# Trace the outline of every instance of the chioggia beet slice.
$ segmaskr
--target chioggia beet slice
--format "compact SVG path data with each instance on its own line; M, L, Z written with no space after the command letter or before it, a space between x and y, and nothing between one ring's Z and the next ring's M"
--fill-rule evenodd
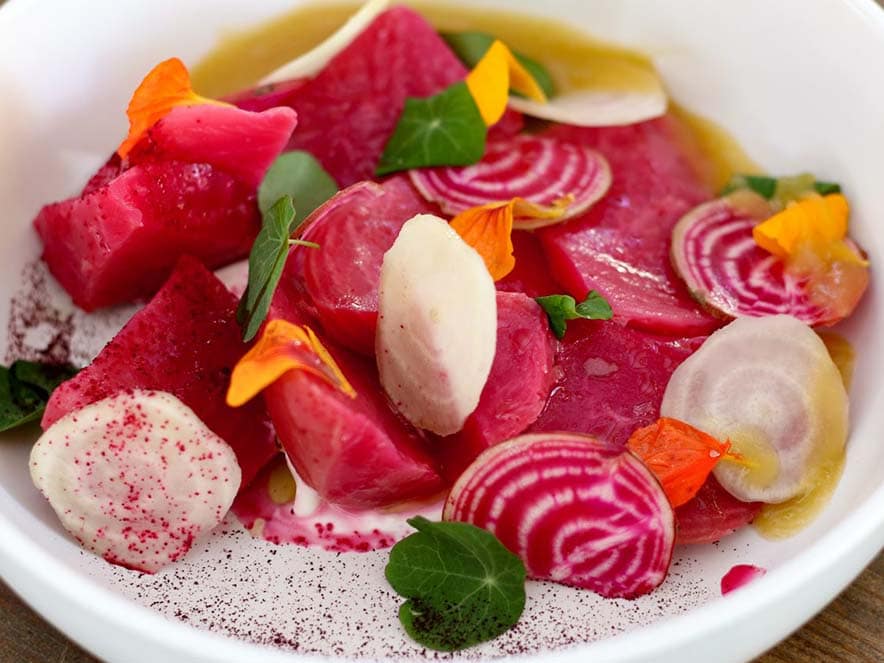
M662 583L668 571L675 540L674 514L664 492L649 470L630 452L587 436L564 433L525 435L486 450L459 478L447 498L442 519L469 522L486 529L522 559L530 576L595 591L605 597L635 598L651 591Z
M232 449L200 421L193 411L169 393L131 389L67 414L47 429L32 449L30 467L33 482L49 501L65 528L86 548L112 563L150 574L184 556L201 534L214 528L226 515L240 486L241 472Z
M713 471L724 488L740 500L778 503L805 494L817 484L818 474L841 460L847 436L848 399L839 371L832 361L823 342L812 329L794 317L778 315L760 318L739 318L710 336L698 350L675 370L666 388L661 408L661 415L682 420L720 440L730 440L732 452L745 458L742 464L723 459Z
M380 281L376 353L381 383L399 411L416 426L440 435L449 435L461 429L468 415L476 409L494 360L497 332L496 294L493 281L481 257L443 220L432 215L417 215L404 225L391 249L384 255Z
M765 199L751 192L741 191L701 205L682 218L673 230L671 253L673 264L695 298L705 306L727 317L751 316L756 317L779 314L791 315L811 326L834 324L851 313L865 290L865 283L849 290L850 296L833 303L814 297L813 289L808 287L807 277L788 270L784 261L761 248L753 238L753 228L773 214L773 208Z
M720 485L714 476L710 476L692 499L675 510L677 529L676 544L702 544L717 541L752 522L763 507L763 502L744 502L734 497Z
M488 144L484 158L479 163L464 167L445 167L410 171L411 180L425 198L438 204L445 213L453 216L470 208L519 197L540 205L550 205L567 196L573 198L563 215L554 219L535 219L530 222L516 220L515 226L524 229L561 222L586 210L606 193L611 184L611 172L607 162L601 154L580 144L554 138L529 135L520 135Z
M404 176L389 178L385 183L361 182L340 192L316 210L305 222L302 238L320 244L318 249L302 251L304 282L323 327L327 334L350 349L369 355L374 353L378 305L378 290L384 253L391 247L405 222L417 214L431 213L436 209L424 201Z
M439 441L437 446L446 476L453 480L486 448L502 442L522 432L537 419L547 400L555 377L554 367L555 341L550 331L546 315L536 302L527 296L517 293L497 292L497 344L492 368L476 409L467 419L462 430Z

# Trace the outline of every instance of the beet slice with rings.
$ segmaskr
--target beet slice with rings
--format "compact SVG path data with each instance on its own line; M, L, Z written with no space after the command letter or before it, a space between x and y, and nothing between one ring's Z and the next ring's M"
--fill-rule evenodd
M784 262L758 246L752 236L753 227L772 215L772 209L768 202L754 193L743 191L698 206L683 217L673 229L671 253L673 264L695 298L704 305L721 315L729 317L757 317L787 313L812 326L834 324L852 312L863 293L868 280L867 270L859 271L859 278L865 273L865 282L850 290L848 301L840 299L837 306L828 306L814 298L806 278L789 272Z
M591 437L564 433L525 435L488 449L468 468L452 488L445 505L442 519L468 522L488 530L524 561L529 576L592 590L607 598L635 598L651 591L662 583L669 568L675 540L674 513L659 483L643 463L629 452Z
M302 238L319 244L320 248L297 251L303 263L304 282L326 334L348 348L366 355L373 355L378 311L378 290L384 253L391 248L405 222L417 214L434 213L437 209L422 199L405 176L396 176L382 183L362 182L341 191L311 214L305 222Z
M630 326L665 335L688 336L709 333L722 323L696 303L670 264L669 249L672 228L686 212L711 197L711 191L699 173L701 167L692 150L682 139L683 130L673 117L667 117L626 127L588 128L556 126L544 134L582 144L603 154L612 167L613 181L609 192L585 213L565 223L537 230L554 276L573 297L582 299L589 290L597 290L609 301L618 320Z
M514 137L489 143L484 156L477 164L464 167L442 167L408 171L412 182L426 199L439 204L444 213L453 216L469 208L519 197L541 205L550 205L565 196L573 196L573 200L561 218L517 222L523 230L559 222L582 213L604 196L611 184L611 172L607 162L601 154L578 143L547 137L528 135L518 135Z
M625 445L633 431L657 420L666 386L673 371L700 346L704 338L662 337L618 325L613 321L570 321L556 356L556 369L559 375L544 411L529 430L533 432L565 430L593 435L616 445Z

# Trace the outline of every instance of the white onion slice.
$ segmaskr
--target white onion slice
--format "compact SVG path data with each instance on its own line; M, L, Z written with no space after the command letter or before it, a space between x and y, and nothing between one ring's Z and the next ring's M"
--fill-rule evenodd
M625 125L653 119L664 115L667 109L667 96L660 82L656 80L656 84L640 90L614 90L592 89L568 91L552 97L546 104L519 97L510 97L509 107L530 116L556 122L578 126L591 127L614 126Z

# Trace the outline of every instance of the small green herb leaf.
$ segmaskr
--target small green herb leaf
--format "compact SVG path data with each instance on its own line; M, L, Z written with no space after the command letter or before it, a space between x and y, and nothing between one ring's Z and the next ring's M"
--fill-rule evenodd
M337 183L322 167L317 159L306 151L290 151L280 155L270 167L259 187L257 196L259 208L262 214L267 214L272 206L284 195L290 195L296 207L295 223L297 227L313 211L338 191Z
M441 651L452 651L465 648L493 638L509 629L518 621L525 604L525 568L520 559L508 550L490 533L471 524L454 522L432 522L421 516L408 521L418 532L407 537L392 548L385 572L388 581L396 592L408 600L400 607L399 617L407 633L422 646Z
M442 32L440 35L463 63L470 69L476 66L495 40L494 36L488 33L477 31L467 31L463 32ZM548 98L552 97L556 91L550 72L540 63L518 52L513 52L515 57L537 82Z
M243 339L247 342L254 338L267 315L273 295L280 279L289 251L289 239L297 226L292 198L288 195L284 195L272 205L263 217L262 227L252 247L249 258L248 284L237 311L237 317L243 328Z
M777 200L783 203L796 199L802 194L812 191L824 195L842 192L840 185L832 182L818 181L810 174L802 174L793 176L777 177L739 174L733 176L721 192L723 196L738 190L749 189L769 200Z
M567 321L581 318L593 320L609 320L614 316L609 303L595 290L589 292L583 302L577 303L575 299L568 295L553 295L535 298L547 315L553 332L559 340L564 337L567 326Z
M421 99L408 98L393 134L387 144L376 171L379 176L406 169L434 166L451 166L468 165L478 162L484 154L487 128L480 112L465 82L462 81L433 96Z
M6 431L36 420L41 417L52 391L63 382L76 374L77 370L69 365L53 365L19 360L15 362L8 368L0 366L0 431Z

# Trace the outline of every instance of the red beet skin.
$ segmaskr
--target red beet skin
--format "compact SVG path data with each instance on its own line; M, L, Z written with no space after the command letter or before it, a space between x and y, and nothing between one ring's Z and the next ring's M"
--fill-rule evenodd
M54 391L41 421L44 429L66 414L121 391L131 389L150 389L170 392L191 408L204 423L233 448L242 471L242 486L246 485L275 452L274 432L260 399L236 409L226 406L225 398L230 372L245 350L235 318L236 298L201 264L193 258L186 257L181 260L172 276L146 307L136 314L88 367Z
M672 229L682 215L713 194L697 174L697 163L689 149L681 144L683 131L672 117L628 126L591 129L560 125L552 128L548 134L587 145L599 151L608 159L613 175L613 183L606 196L583 215L565 223L538 231L554 275L574 297L582 299L590 289L596 289L608 299L621 322L660 334L688 336L708 333L722 323L698 307L670 265L669 250Z
M265 390L264 397L282 446L301 478L328 501L349 508L361 509L384 506L437 494L444 486L424 448L424 440L414 428L394 412L382 391L373 361L353 354L326 342L328 349L358 394L353 400L320 378L302 371L289 371Z
M556 365L559 376L546 407L529 431L569 431L590 434L617 445L625 445L633 430L654 422L659 416L659 409L668 380L675 368L699 347L704 338L667 338L620 326L611 321L570 321L556 357Z
M345 49L340 53L313 79L286 92L280 86L268 93L268 104L289 106L298 112L299 125L289 144L289 149L302 149L313 154L342 187L372 178L384 146L393 132L407 97L424 97L432 95L465 77L467 70L427 21L416 12L406 7L395 7L380 15ZM508 113L495 129L502 133L516 133L521 127L521 115ZM267 107L253 96L239 95L235 103L253 109Z
M456 434L440 440L437 446L446 478L453 481L484 450L519 434L535 421L546 403L554 379L553 366L555 343L545 314L536 302L522 294L497 292L498 330L496 352L492 368L476 409L467 419L462 430Z
M750 523L757 515L763 506L761 502L748 503L740 501L725 490L711 474L695 497L675 510L677 529L676 543L681 544L709 543L719 540Z
M404 223L417 214L436 212L436 208L425 202L404 176L396 176L381 184L362 182L339 193L313 213L307 221L303 238L318 243L321 248L303 250L290 261L302 261L305 284L323 327L330 336L347 347L366 355L373 355L378 311L378 291L383 255L393 244ZM287 270L286 280L297 277Z

